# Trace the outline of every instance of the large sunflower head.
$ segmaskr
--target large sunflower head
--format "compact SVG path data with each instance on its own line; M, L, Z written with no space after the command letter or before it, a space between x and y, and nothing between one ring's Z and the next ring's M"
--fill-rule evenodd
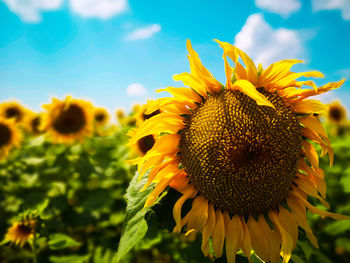
M94 122L97 127L101 127L105 126L108 122L110 117L107 110L104 108L95 108L94 111Z
M5 118L0 117L0 160L6 158L10 151L13 147L18 147L20 144L22 137L21 132L16 125L13 120L3 119Z
M323 77L321 73L315 71L296 73L289 69L300 60L283 60L263 69L261 65L257 68L253 62L244 52L228 43L217 41L224 51L223 57L227 82L223 86L203 65L188 40L187 44L191 73L178 74L173 79L181 81L188 87L180 88L169 87L162 90L168 92L174 96L158 99L147 107L146 115L160 109L159 114L143 122L134 133L130 143L137 144L140 139L150 135L155 136L155 145L138 162L138 168L141 175L150 170L146 187L152 183L157 184L145 203L149 207L168 186L175 189L183 195L174 205L173 214L176 224L174 231L181 232L190 237L195 237L196 233L202 232L202 250L204 255L208 255L211 242L216 257L221 257L225 243L226 256L229 263L234 262L236 253L240 248L248 258L253 250L264 261L279 262L281 254L284 262L288 262L298 239L298 227L303 228L312 244L317 247L317 241L306 221L306 209L320 215L341 219L347 217L320 210L308 202L308 196L315 197L328 208L328 204L324 200L326 193L323 171L319 166L319 156L313 144L319 144L322 150L322 156L328 153L331 164L333 160L333 152L326 133L321 124L313 115L324 112L326 108L322 103L306 98L340 87L344 81L337 82L318 87L310 80L297 81L298 77ZM186 213L181 209L187 199L192 199L192 209Z
M17 123L21 123L25 120L27 112L28 112L21 104L15 101L9 101L7 102L2 102L0 105L0 117L8 119L12 119Z
M328 114L327 116L329 121L330 121L337 124L343 123L346 119L346 108L342 105L340 101L335 101L328 105Z
M61 101L55 98L53 99L51 104L43 105L43 108L47 110L43 117L42 123L39 129L45 130L47 135L53 142L60 143L71 143L91 135L93 131L93 125L94 117L92 104L89 102L72 98L68 96L65 100Z
M13 223L11 227L8 230L5 236L5 240L10 242L16 245L22 246L28 241L32 239L33 239L38 224L38 220L34 219L24 219L20 221Z

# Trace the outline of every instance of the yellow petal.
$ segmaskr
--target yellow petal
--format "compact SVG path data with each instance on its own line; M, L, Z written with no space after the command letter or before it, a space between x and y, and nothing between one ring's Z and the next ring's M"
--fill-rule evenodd
M247 80L247 78L248 78L246 69L238 62L236 64L236 71L235 69L236 78L237 80L242 79Z
M278 80L284 77L289 71L293 65L299 63L303 62L302 60L298 60L294 59L295 60L283 60L272 64L265 70L261 73L260 78L261 80L266 81L264 82L269 81ZM260 79L259 82L260 84ZM264 86L266 85L261 85Z
M339 220L349 220L350 218L347 216L339 214L329 212L321 210L317 208L312 205L303 197L298 193L296 191L292 191L291 194L295 196L299 200L313 213L317 214L323 217L330 217Z
M256 89L249 81L243 80L237 80L233 85L232 89L237 89L239 90L254 100L255 100L258 105L268 106L273 108L275 109L274 105L262 94L256 90Z
M168 87L166 88L157 90L157 92L165 91L170 93L171 94L175 97L181 100L186 101L194 102L198 102L198 103L202 101L201 97L193 90L189 88L173 87Z
M246 54L241 50L237 48L236 48L239 55L242 59L246 67L247 71L247 80L248 80L254 85L258 84L257 83L257 69L254 63L247 54Z
M304 206L295 198L288 198L287 201L288 205L292 210L295 215L295 220L296 218L297 222L306 232L307 237L315 248L318 248L318 244L317 239L312 232L312 231L309 226L307 221L306 212L305 206Z
M294 180L294 181L302 191L303 191L309 195L314 197L316 198L328 209L330 208L329 204L320 196L318 194L317 190L312 183L308 180L302 177L300 177Z
M284 207L280 206L279 208L279 212L278 216L280 220L280 222L282 226L288 233L291 237L293 242L293 244L292 248L294 249L296 245L298 238L298 226L296 221L291 212L290 212L286 209Z
M305 155L307 159L311 164L314 167L318 167L319 163L319 160L318 155L316 150L312 144L306 141L303 141L302 146L303 144L303 152Z
M225 55L224 56L225 67L226 81L226 85L227 89L231 89L232 87L232 80L233 70L231 66L229 64Z
M274 211L270 211L268 214L269 217L274 224L274 225L278 230L281 235L282 241L281 250L281 254L283 258L283 263L288 263L291 257L291 254L293 246L293 240L291 236L283 227L280 222L280 220L278 214Z
M326 132L323 127L321 123L316 117L312 116L306 116L298 119L304 126L309 128L319 134L321 137L326 138L328 137Z
M175 173L170 176L162 178L151 193L148 197L145 203L144 207L148 207L152 206L158 197L164 190L169 184L169 183L173 178L175 176L180 172L176 173Z
M322 103L318 101L314 100L301 100L303 101L299 101L291 105L291 108L294 112L299 113L315 113L319 114L323 113L327 110L325 105Z
M265 234L266 240L268 243L269 251L268 251L270 263L276 263L280 262L280 254L281 238L280 233L277 231L276 226L273 231L268 224L263 216L259 216L259 218L258 222L261 228Z
M221 87L222 86L220 82L218 82L210 72L210 71L205 68L201 62L201 61L198 55L193 49L190 41L188 39L187 42L187 47L189 54L188 58L190 63L191 73L195 76L203 80L203 81L206 85L206 90L211 93L217 92L220 91Z
M325 76L321 73L317 71L311 71L309 72L305 72L295 73L291 72L288 74L283 78L276 82L275 84L282 87L286 87L293 81L298 78L303 77L323 77Z
M209 252L209 239L213 232L215 225L216 220L215 219L215 213L214 206L213 204L209 204L208 209L208 218L207 223L204 227L202 233L202 244L201 249L204 255L207 256L208 256Z
M197 192L194 188L193 186L189 186L185 191L181 197L177 200L173 208L173 217L175 221L176 225L173 231L173 232L177 232L180 233L182 226L181 213L182 207L185 201L189 199L194 197Z
M215 214L216 219L215 221L215 225L212 236L212 240L214 252L217 258L221 257L222 255L224 242L225 236L225 228L223 216L221 210L218 209Z
M192 229L197 232L198 231L202 230L202 229L207 222L208 216L208 202L203 196L199 196L194 199L194 200L192 204L192 208L189 213L189 218L187 227L187 231L191 230Z
M267 238L259 223L255 220L253 216L250 216L247 223L248 228L251 236L252 246L256 254L264 261L268 261L269 257L269 244L267 240Z
M234 63L236 64L238 60L238 53L236 48L232 45L226 42L222 42L216 39L214 39L221 47L224 51L224 55L226 55L230 58L231 58Z
M182 117L176 114L168 113L161 113L144 122L142 124L137 130L136 133L131 140L131 143L135 144L139 139L145 136L153 134L167 133L171 133L176 134L178 130L182 129L184 125Z
M245 220L242 216L240 219L243 227L244 233L243 235L242 250L248 259L250 263L251 261L251 239L250 235L249 230L246 223L245 224Z
M204 98L208 97L207 96L207 91L205 85L201 79L189 73L185 73L187 72L176 75L174 75L173 78L176 81L182 81L184 84L185 85L192 88L193 89L200 95Z
M235 263L236 261L236 254L243 241L243 229L240 218L236 214L231 220L229 216L226 211L224 214L224 219L226 228L225 229L226 243L225 245L227 261L229 263Z

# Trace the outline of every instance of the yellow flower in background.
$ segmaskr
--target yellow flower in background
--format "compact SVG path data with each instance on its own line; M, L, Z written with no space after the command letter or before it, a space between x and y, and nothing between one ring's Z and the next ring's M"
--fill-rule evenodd
M19 103L15 101L10 101L8 102L4 102L0 103L0 117L8 119L13 119L16 123L20 123L24 121L26 117L27 110Z
M345 121L346 119L346 108L342 105L340 101L335 101L328 105L328 114L327 116L329 121L339 124Z
M108 122L110 117L108 111L104 108L95 108L94 111L94 122L96 126L100 127L105 126Z
M5 119L1 117L0 118L0 160L6 158L13 147L17 147L21 145L20 144L22 137L20 130L19 130L14 122L14 120Z
M26 123L26 130L31 134L35 136L42 134L43 132L40 128L42 120L42 115L37 113L31 112L26 115L28 115Z
M158 109L152 112L146 114L147 106L147 104L144 105L140 107L139 107L137 111L135 111L136 118L136 122L137 126L141 125L143 122L152 117L159 114L160 112L160 110ZM152 101L150 101L147 103L152 103Z
M74 99L68 96L65 100L61 101L55 98L53 99L51 104L42 105L46 111L43 115L42 124L39 128L46 131L46 135L54 142L59 143L71 143L77 141L82 141L86 137L91 136L93 129L94 114L93 113L94 108L91 103L83 100Z
M19 222L15 222L8 230L5 236L5 240L15 244L15 245L19 245L22 246L28 241L32 239L33 239L37 225L38 221L34 219L26 219Z
M279 262L281 254L284 262L288 262L298 239L298 227L303 228L308 238L314 246L318 247L317 240L307 223L306 209L313 213L338 219L344 219L348 217L320 210L308 202L308 196L316 197L328 209L323 171L319 166L319 157L313 143L319 144L322 150L321 156L328 153L331 165L333 161L333 151L322 124L312 115L322 113L327 107L318 101L306 98L340 87L344 81L334 82L318 88L312 80L296 81L300 77L324 77L321 73L316 71L296 73L289 70L301 60L282 60L263 69L261 65L257 68L253 62L244 52L228 43L217 41L224 51L226 82L225 86L218 82L203 65L188 40L187 44L191 73L178 74L174 79L182 82L190 88L179 88L169 87L162 90L171 93L173 97L162 98L150 103L147 108L146 115L160 109L159 114L145 121L134 132L129 143L136 145L140 139L150 135L155 136L155 144L143 157L138 159L138 169L141 177L149 170L147 188L152 182L156 185L146 202L145 206L151 206L162 192L169 186L182 193L173 208L173 214L176 225L173 232L183 232L192 240L198 232L202 233L202 252L208 256L210 240L216 257L221 257L225 244L226 256L229 263L235 262L236 253L240 248L249 259L252 248L263 261ZM192 209L183 217L182 206L187 199L192 199ZM232 60L234 67L228 63L228 58Z
M116 117L120 124L121 120L123 120L125 117L125 111L122 109L117 109L115 112Z
M145 136L138 139L136 143L132 143L128 145L132 148L132 155L136 155L140 157L133 160L130 160L130 163L135 164L139 161L139 158L145 156L149 150L151 150L155 143L155 135L151 134ZM146 114L147 104L143 105L145 106L140 107L136 113L136 120L137 127L139 126L145 121L159 114L161 110L157 109L152 112L148 114ZM135 134L137 130L137 128L136 128L129 130L128 135L129 137L133 137ZM152 104L152 101L148 102Z

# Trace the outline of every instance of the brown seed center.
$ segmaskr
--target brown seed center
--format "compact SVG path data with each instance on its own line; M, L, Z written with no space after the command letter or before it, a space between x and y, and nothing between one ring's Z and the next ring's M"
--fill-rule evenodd
M155 144L155 140L153 135L148 135L144 137L143 137L137 141L138 148L139 148L142 153L143 154L145 155L151 148L152 150L153 145Z
M101 122L105 119L105 115L101 113L100 114L96 114L95 117L95 121L97 122Z
M10 129L7 125L0 123L0 147L7 145L11 140L12 134L11 130Z
M180 150L180 160L191 181L203 196L218 208L228 211L232 214L255 215L277 208L287 196L293 179L296 174L299 160L301 156L301 148L302 144L301 127L297 120L295 115L278 95L267 92L260 88L260 90L277 109L265 106L258 106L254 100L239 91L225 91L210 97L195 109L191 115L187 118L185 128L181 131Z
M6 109L5 114L6 118L14 118L17 122L20 121L21 121L22 117L22 112L16 107L10 107Z
M53 128L60 133L65 134L70 134L79 132L85 125L86 123L84 111L83 112L82 108L76 105L72 104L65 110L60 113L54 121L53 124Z

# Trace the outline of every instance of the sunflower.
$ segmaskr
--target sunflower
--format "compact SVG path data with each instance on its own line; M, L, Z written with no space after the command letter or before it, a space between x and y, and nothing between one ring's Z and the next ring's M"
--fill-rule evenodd
M122 121L125 117L125 111L122 109L116 109L115 111L115 115L117 119L119 122L120 124Z
M101 127L106 125L108 122L110 117L106 109L104 108L95 108L94 111L94 122L97 127Z
M341 101L335 101L328 105L328 120L334 123L339 124L345 121L346 119L346 108L339 102Z
M53 97L52 103L44 105L42 107L48 111L43 116L42 125L41 123L40 129L45 130L48 137L50 137L53 142L60 143L71 143L78 140L82 140L83 138L91 135L93 131L93 125L94 117L92 104L89 102L71 98L69 95L65 100L61 101Z
M141 157L145 156L149 150L151 150L155 143L155 135L151 134L145 136L138 139L136 143L132 143L128 145L131 146L132 150L132 154ZM147 103L145 105L141 107L137 113L136 122L137 126L141 125L143 122L159 114L161 110L157 109L152 112L148 114L146 114ZM128 135L129 137L133 137L135 134L137 130L136 128L129 130ZM132 160L129 162L133 163L137 163L139 159L139 158ZM152 104L152 101L147 102Z
M146 113L147 107L148 104L153 104L152 103L152 101L148 101L148 102L149 103L142 106L140 108L139 106L137 111L134 111L136 116L136 125L138 126L142 124L142 123L148 119L149 119L154 116L159 114L161 110L157 109L152 112L148 113Z
M5 240L13 243L17 245L23 246L26 242L34 238L35 231L38 223L38 221L34 219L25 219L19 222L15 222L8 230L6 235L5 236Z
M16 125L13 120L5 119L1 117L0 118L0 160L6 158L10 151L13 147L18 147L20 144L22 137L20 130L16 127Z
M263 69L261 65L257 68L253 62L244 52L228 43L216 40L224 51L223 57L227 84L223 85L202 65L197 53L193 50L189 41L187 43L191 73L184 73L174 76L174 80L183 82L188 88L178 88L170 87L160 90L168 92L174 96L161 98L148 105L146 115L158 109L162 112L146 121L135 131L130 143L137 144L139 139L152 134L157 138L153 147L138 162L138 169L141 177L149 170L147 187L152 183L156 186L147 199L145 206L149 207L168 186L183 194L173 206L173 215L176 225L173 232L182 232L192 240L200 231L202 235L202 251L207 257L211 244L216 257L221 257L225 246L227 262L235 262L236 253L240 248L249 259L252 249L263 261L279 262L281 254L284 262L288 262L298 239L298 227L303 228L312 244L317 247L317 240L307 223L306 214L307 209L313 213L338 219L346 219L347 217L318 209L308 201L308 196L315 197L328 208L329 204L325 201L326 189L323 170L319 166L319 157L313 143L319 144L322 150L322 155L328 154L331 165L333 161L333 152L325 131L320 123L312 114L324 112L326 108L322 103L306 98L340 87L344 81L334 82L318 88L312 80L297 81L298 77L324 77L317 71L296 73L289 70L301 60L282 60ZM191 199L192 207L186 214L182 207L185 201ZM228 63L228 58L233 61L233 67Z
M35 136L39 135L44 132L40 129L40 128L42 120L42 116L43 115L32 112L30 112L28 115L27 119L26 130L31 134Z
M4 102L0 104L0 117L8 119L15 119L13 120L17 123L22 123L25 119L27 111L21 104L15 101L10 101L8 102Z

